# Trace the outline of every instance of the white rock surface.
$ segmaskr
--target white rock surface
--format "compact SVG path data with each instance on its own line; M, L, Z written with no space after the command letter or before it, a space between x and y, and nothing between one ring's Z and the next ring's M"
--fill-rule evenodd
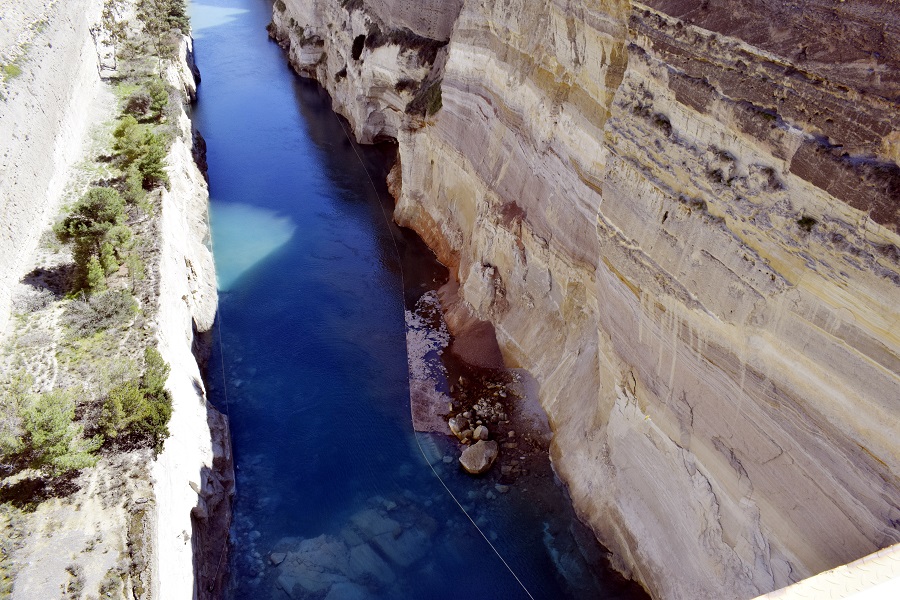
M191 124L183 112L179 123L181 134L174 142L168 158L171 189L162 195L162 248L160 264L159 349L172 368L167 385L173 396L173 413L169 424L170 436L153 467L157 505L154 593L157 598L191 598L197 588L205 598L207 586L220 573L230 517L230 501L234 490L230 442L227 419L207 402L197 362L192 353L194 330L205 331L212 326L217 306L214 265L211 252L203 242L208 239L208 191L206 183L191 155ZM180 70L169 71L168 76L173 83L188 77L186 61ZM194 571L203 564L203 576ZM193 535L200 535L202 539L191 541Z
M57 212L70 165L82 158L86 135L100 87L97 52L88 29L100 18L102 0L74 0L46 2L40 0L4 1L0 2L0 65L17 65L22 73L0 84L0 205L0 331L4 331L10 314L12 289L24 266L34 252L43 227Z

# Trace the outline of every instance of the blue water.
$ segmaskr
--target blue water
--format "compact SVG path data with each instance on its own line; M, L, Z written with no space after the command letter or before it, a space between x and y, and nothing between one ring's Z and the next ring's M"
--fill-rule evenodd
M237 474L228 597L233 598L327 598L528 598L522 587L433 475L415 440L410 419L403 303L440 284L447 274L413 233L388 224L382 211L392 205L383 183L394 149L350 145L321 88L292 74L279 47L267 39L265 28L271 14L270 0L213 0L192 6L196 58L203 77L194 120L207 141L213 242L220 287L219 331L223 345L210 357L208 382L212 401L230 417ZM495 482L468 478L454 464L436 464L534 598L595 597L635 597L635 589L609 574L604 562L570 542L577 527L562 490L553 484L548 462L545 475L550 491L534 499L524 487L495 499L485 496ZM456 451L444 437L422 436L428 451L439 456ZM366 561L352 553L367 544ZM557 566L569 564L568 579Z

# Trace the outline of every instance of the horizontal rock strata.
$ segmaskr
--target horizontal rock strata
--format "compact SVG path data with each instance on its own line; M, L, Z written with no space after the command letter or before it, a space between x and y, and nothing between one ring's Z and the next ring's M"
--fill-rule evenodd
M403 31L402 3L285 0L285 12L276 11L274 31L299 72L321 80L361 141L397 138L401 158L390 183L398 196L397 220L417 230L459 278L461 297L476 317L493 322L507 363L527 368L540 383L540 397L554 431L552 458L580 513L616 556L617 565L659 598L750 598L900 541L900 454L896 427L900 398L900 93L900 16L895 5L878 2L691 2L676 0L573 2L463 2L450 36L412 47L396 36L383 45L367 45L374 29Z

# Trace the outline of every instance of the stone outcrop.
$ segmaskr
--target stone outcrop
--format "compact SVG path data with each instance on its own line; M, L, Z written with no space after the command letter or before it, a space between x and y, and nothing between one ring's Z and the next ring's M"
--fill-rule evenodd
M274 31L300 73L319 78L361 141L396 137L401 156L389 183L398 197L396 220L417 230L458 277L461 297L475 317L493 322L508 365L526 367L540 383L540 399L553 427L552 457L579 513L614 554L617 566L660 598L749 598L900 541L900 450L895 436L900 394L900 115L900 15L895 5L881 2L689 2L682 0L463 3L448 42L367 46L373 29L403 23L400 3L285 0L286 10L275 14Z

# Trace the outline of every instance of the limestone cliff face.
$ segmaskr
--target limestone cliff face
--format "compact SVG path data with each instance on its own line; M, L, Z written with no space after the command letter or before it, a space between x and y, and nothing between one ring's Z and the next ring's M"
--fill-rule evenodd
M159 309L158 326L160 351L172 368L167 385L172 393L173 411L169 424L170 435L152 468L156 509L153 554L154 559L151 598L220 598L227 567L226 556L234 482L230 436L227 418L208 403L198 364L194 354L197 332L210 331L217 311L216 277L212 254L207 244L209 237L207 184L196 163L191 122L186 112L179 113L178 134L168 154L170 189L162 192L160 227L162 243L159 261ZM181 60L169 67L165 74L171 86L182 89L184 98L193 98L196 93L190 39L185 36L180 47Z
M305 0L276 3L271 33L287 51L292 64L302 74L319 80L335 100L334 109L348 119L359 141L369 143L378 140L397 139L411 112L425 110L426 94L436 82L428 78L430 73L445 62L447 38L463 1L429 0L423 4L409 0L377 0L371 3L371 9L361 10L359 2L314 2Z
M354 41L374 24L389 23L390 4L328 0L286 0L287 11L274 15L278 37L291 40L291 57L298 70L321 80L362 141L396 135L400 148L397 220L414 228L458 274L463 299L476 316L494 322L507 362L529 369L541 384L541 400L554 429L553 461L582 516L616 555L619 566L659 598L749 598L900 541L900 447L897 443L900 379L900 24L897 6L881 2L715 2L602 0L537 3L520 0L463 3L449 39L428 68L398 72L416 61L394 43L352 59ZM419 98L440 80L440 110L417 111L390 87L403 77L422 82L406 86Z

